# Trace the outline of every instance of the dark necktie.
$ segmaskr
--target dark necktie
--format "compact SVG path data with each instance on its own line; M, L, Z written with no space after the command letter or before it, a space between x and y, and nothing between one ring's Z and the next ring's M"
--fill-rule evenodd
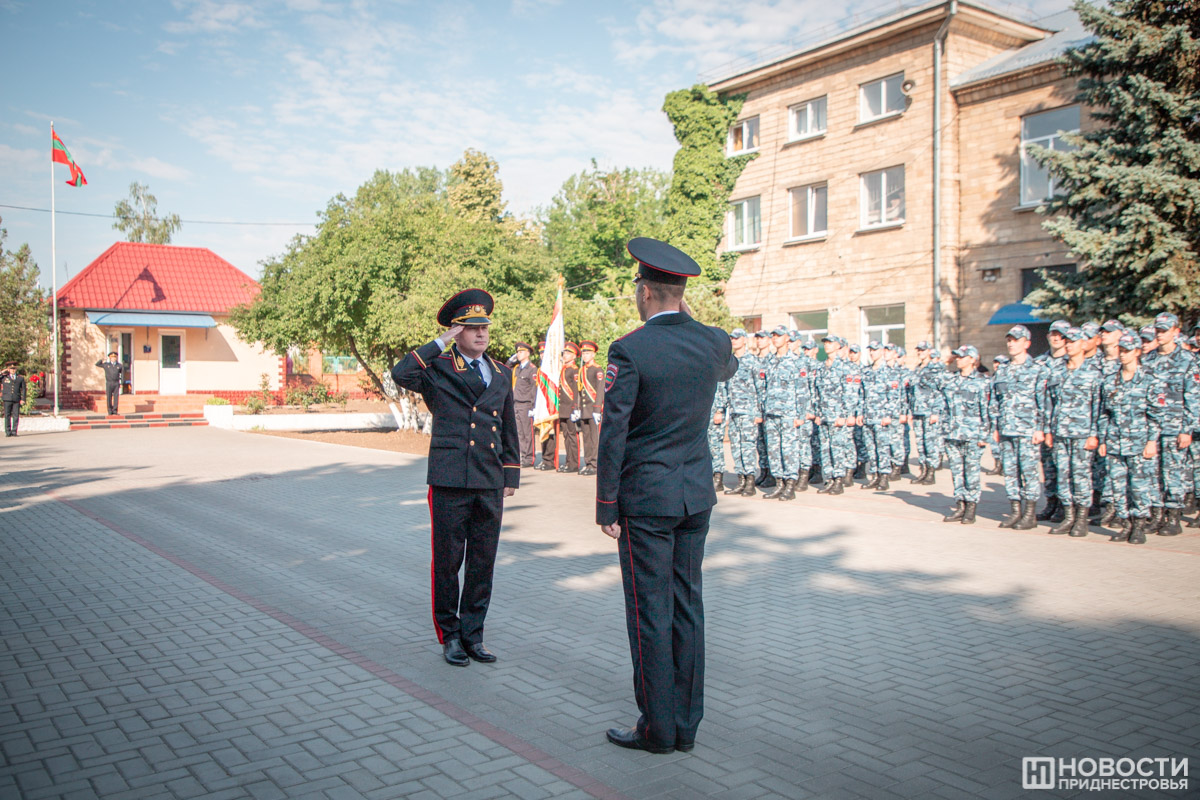
M487 382L483 377L480 365L479 360L473 360L469 362L472 369L480 380L487 387Z

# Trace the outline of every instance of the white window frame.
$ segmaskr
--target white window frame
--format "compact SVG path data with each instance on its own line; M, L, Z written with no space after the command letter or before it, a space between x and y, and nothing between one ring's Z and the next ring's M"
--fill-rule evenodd
M901 194L902 213L897 219L887 219L888 173L898 169L900 173L901 185L905 183L905 168L902 164L891 167L860 174L860 230L867 230L901 226L906 220L907 201L906 194ZM869 220L869 194L868 181L874 176L880 176L881 180L880 191L881 205L879 221L873 222Z
M755 152L759 149L760 133L759 117L757 115L740 120L728 130L726 154L732 156ZM734 131L740 128L742 132L742 138L743 146L748 139L748 134L753 132L753 146L734 150Z
M789 242L823 238L828 235L828 182L818 182L811 184L792 188L788 190L788 202ZM807 216L806 220L808 231L802 234L797 234L792 228L794 220L793 207L795 200L795 193L803 190L806 194ZM820 230L814 230L815 211L813 197L815 189L824 189L825 209L825 226Z
M828 96L824 95L790 106L788 110L788 121L789 141L800 141L823 136L827 133L828 119ZM823 103L825 107L824 113L826 125L818 129L812 127L811 122L813 118L812 107L818 102ZM797 115L800 110L807 110L807 118L810 124L807 131L799 131L796 124Z
M907 104L903 99L901 103L901 107L896 109L888 109L886 106L889 94L886 87L889 82L894 82L900 86L900 97L906 97L903 91L904 73L901 72L859 85L859 125L901 115L906 110ZM872 91L877 86L880 93L880 107L883 112L877 115L872 115L867 101L868 93Z
M762 245L761 196L753 196L730 202L728 237L730 251L743 251L756 249ZM738 232L736 228L736 214L735 207L740 206L748 208L752 203L755 207L758 218L758 235L755 241L738 243ZM743 224L744 228L749 225L750 215L743 211ZM741 233L744 235L748 232L744 229Z
M1035 207L1053 198L1059 192L1055 182L1055 176L1044 166L1038 165L1038 170L1046 173L1048 189L1048 195L1037 200L1026 200L1027 170L1026 149L1028 145L1039 145L1054 150L1061 149L1056 146L1064 134L1078 133L1080 129L1078 126L1070 130L1060 130L1050 135L1025 139L1024 134L1025 120L1043 114L1059 112L1069 108L1081 109L1077 104L1073 104L1021 116L1019 160L1020 170L1019 203L1018 207Z
M860 341L861 345L864 349L870 341L874 339L885 345L891 342L890 332L895 330L906 331L906 322L874 325L868 325L867 311L899 307L903 316L905 311L905 304L899 303L879 306L870 306L860 307L860 328L861 332Z

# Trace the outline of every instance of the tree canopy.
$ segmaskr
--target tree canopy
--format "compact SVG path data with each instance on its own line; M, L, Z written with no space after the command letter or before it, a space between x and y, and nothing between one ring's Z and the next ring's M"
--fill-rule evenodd
M49 307L45 293L38 284L40 271L33 259L28 244L23 244L14 252L6 248L7 231L0 226L0 364L15 360L25 373L50 369L51 359Z
M148 186L135 182L130 185L130 197L115 204L113 228L123 232L128 242L143 242L157 244L169 244L174 233L180 230L182 224L179 215L173 214L157 217L157 200L148 190Z
M1162 310L1192 317L1200 306L1200 72L1200 17L1193 3L1182 0L1117 0L1101 6L1077 0L1074 8L1096 40L1068 51L1060 60L1066 74L1079 77L1077 101L1089 108L1098 125L1094 130L1064 137L1073 151L1037 149L1035 154L1056 178L1062 192L1046 204L1043 211L1054 215L1043 226L1081 258L1084 269L1074 274L1043 272L1044 284L1026 298L1047 317L1102 318L1116 316L1129 324L1143 324Z

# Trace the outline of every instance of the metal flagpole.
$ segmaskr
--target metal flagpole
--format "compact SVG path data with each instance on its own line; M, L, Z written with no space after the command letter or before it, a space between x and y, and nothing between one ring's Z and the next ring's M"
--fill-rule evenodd
M56 418L59 414L59 362L57 302L57 271L56 248L55 212L54 161L52 157L51 162L51 190L52 200L51 204L52 242L52 261L51 265L52 279L52 323L53 327L52 336L54 388L54 404L53 413ZM51 121L52 143L53 148L54 129Z

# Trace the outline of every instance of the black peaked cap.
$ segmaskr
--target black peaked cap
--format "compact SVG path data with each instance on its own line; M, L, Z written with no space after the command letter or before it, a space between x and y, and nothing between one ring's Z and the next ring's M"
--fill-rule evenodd
M627 243L627 250L639 263L639 275L645 279L667 284L685 285L689 277L700 276L700 268L696 261L679 249L665 242L647 237L638 237Z
M467 289L456 294L444 304L437 314L437 320L440 325L448 328L455 324L464 325L486 325L491 323L490 316L494 308L494 300L489 293L481 289Z

